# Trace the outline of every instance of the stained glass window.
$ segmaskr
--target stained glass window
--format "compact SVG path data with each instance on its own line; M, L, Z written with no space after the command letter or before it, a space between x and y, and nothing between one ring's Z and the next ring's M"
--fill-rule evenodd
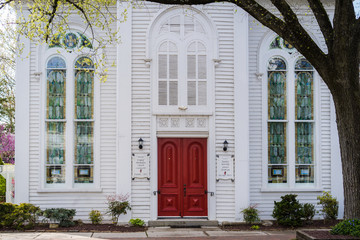
M287 155L286 146L286 123L282 123L270 122L268 125L268 143L269 141L268 153L269 157L268 162L269 166L268 167L270 172L268 180L269 183L287 183L287 162L286 153Z
M269 93L269 110L268 108L269 119L286 119L286 81L285 72L269 72L268 95Z
M92 49L93 47L89 39L88 39L84 33L76 32L69 32L65 34L55 34L50 41L49 46L49 48L59 47L60 48L62 47L66 49L73 49L77 47L80 48L88 48Z
M93 122L76 122L75 125L76 136L75 143L75 151L74 174L75 178L74 179L75 183L93 183Z
M296 51L296 50L292 44L291 44L287 41L278 36L270 43L269 49L271 50L274 49L281 49L286 51L291 54L292 52Z
M64 169L65 163L65 122L47 122L46 126L47 132L47 137L46 160L46 170L47 174L46 183L65 183L65 173Z
M81 39L80 46L81 47L85 47L92 48L92 45L88 38L83 34L79 32L78 33Z
M268 119L273 121L268 123L268 183L287 183L287 157L286 136L287 134L285 122L276 122L276 120L286 120L287 116L286 115L287 108L286 99L286 66L285 61L280 58L274 57L269 60L268 67Z
M295 171L296 175L296 183L314 183L314 170L313 151L314 153L313 144L313 137L314 133L313 128L313 103L314 105L313 96L313 67L306 59L302 58L296 62L295 67L296 86L295 92L296 96L295 107L295 119L298 120L295 124L296 153L296 167Z
M46 183L65 183L65 130L66 124L62 121L66 118L65 114L66 102L66 65L64 60L59 57L53 57L48 61L47 68L47 99L46 118L48 119L46 123L46 133L47 137L46 146Z
M274 56L268 60L267 71L267 98L268 96L267 107L268 112L267 123L268 151L267 170L268 174L267 179L269 184L278 183L287 183L289 187L294 187L294 184L305 183L314 183L315 170L314 155L314 129L315 125L314 116L314 67L303 57L297 60L292 55L296 50L293 45L278 36L276 36L270 44L268 52L274 52Z
M92 60L87 57L80 57L75 63L75 119L76 117L75 126L75 142L74 181L76 183L93 183L93 161L94 157L93 150L93 130L94 88L94 66ZM86 121L77 121L79 120L88 120Z
M75 114L77 119L93 119L93 114L94 84L94 76L93 65L91 59L83 57L76 61L75 82Z

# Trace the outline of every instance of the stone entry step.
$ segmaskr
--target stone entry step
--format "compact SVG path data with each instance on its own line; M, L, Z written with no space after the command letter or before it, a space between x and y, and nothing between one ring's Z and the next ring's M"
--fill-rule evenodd
M195 219L160 219L156 220L148 221L148 226L151 227L163 227L182 228L186 228L207 227L217 227L219 224L217 220L196 219Z

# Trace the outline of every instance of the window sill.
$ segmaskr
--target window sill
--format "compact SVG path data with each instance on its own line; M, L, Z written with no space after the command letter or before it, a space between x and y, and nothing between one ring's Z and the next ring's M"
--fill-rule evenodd
M261 188L260 192L267 193L274 193L278 192L280 193L285 192L289 193L304 192L318 192L320 193L324 191L324 189L320 188Z
M49 188L45 188L43 189L38 189L37 192L40 193L98 193L102 192L102 188L95 188L90 189L81 188L83 189L78 188L68 189L63 189Z

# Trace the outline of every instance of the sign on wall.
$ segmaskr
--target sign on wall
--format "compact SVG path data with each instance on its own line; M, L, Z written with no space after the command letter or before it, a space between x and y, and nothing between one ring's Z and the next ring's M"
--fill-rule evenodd
M217 175L216 180L230 180L234 181L234 169L233 165L234 159L232 156L217 156Z
M145 178L150 179L149 172L150 154L133 154L132 161L132 178L133 180L136 178Z

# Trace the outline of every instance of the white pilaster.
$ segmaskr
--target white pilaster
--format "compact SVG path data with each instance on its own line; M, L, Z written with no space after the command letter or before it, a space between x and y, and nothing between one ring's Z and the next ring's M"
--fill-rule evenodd
M234 35L234 67L235 109L235 205L235 217L237 221L243 220L240 213L242 209L248 207L250 202L249 175L249 95L248 97L249 91L248 54L248 14L238 7L234 17L235 28Z
M117 172L117 181L116 190L117 194L129 194L131 199L131 83L132 79L131 70L131 46L132 48L131 40L132 32L131 28L132 18L132 9L131 5L125 2L117 2L117 15L120 19L122 13L126 10L127 12L127 21L120 23L119 21L117 27L119 30L118 35L121 39L121 43L117 47L117 125ZM131 214L128 214L119 218L119 222L127 222L131 219Z
M20 42L24 44L23 47L22 54L16 58L16 85L15 130L15 163L16 161L15 170L15 203L29 203L29 101L30 65L30 57L27 56L30 52L30 42L26 37L20 37Z

